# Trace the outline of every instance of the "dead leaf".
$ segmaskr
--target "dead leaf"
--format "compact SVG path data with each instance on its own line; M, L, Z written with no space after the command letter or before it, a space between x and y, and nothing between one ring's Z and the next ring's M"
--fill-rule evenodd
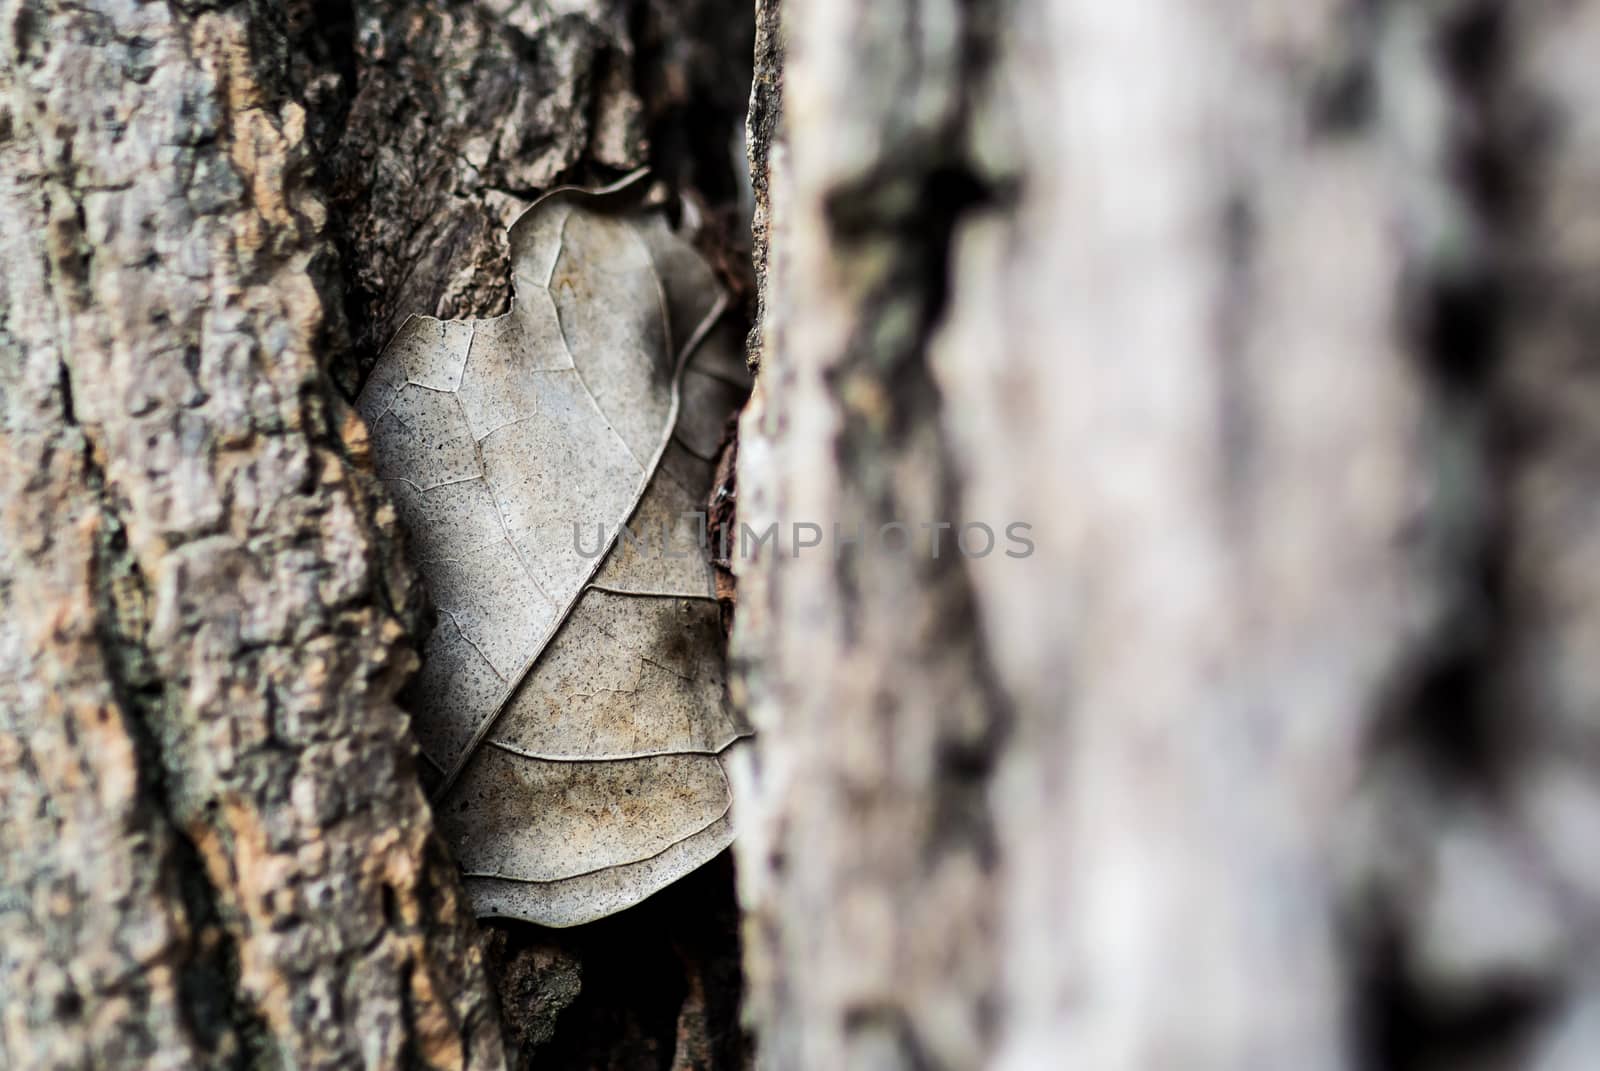
M711 330L726 302L706 263L659 215L605 211L599 200L633 181L602 191L559 190L532 206L509 230L516 297L508 315L479 322L410 318L383 353L356 405L370 428L374 466L396 500L412 553L439 613L408 697L422 751L442 777L434 802L478 914L516 917L553 927L579 924L634 904L717 854L732 838L724 758L747 731L726 701L715 584L691 514L702 509L721 427L747 386L734 332ZM671 538L665 547L615 539L623 523L659 543L664 522Z

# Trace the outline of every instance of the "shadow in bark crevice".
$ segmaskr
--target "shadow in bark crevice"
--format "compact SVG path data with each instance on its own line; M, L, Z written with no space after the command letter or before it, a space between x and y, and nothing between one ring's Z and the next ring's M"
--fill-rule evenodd
M736 1071L750 1066L751 1043L740 1027L739 923L730 854L725 854L636 907L587 925L566 930L551 930L511 920L484 920L490 969L502 1001L502 1017L523 1065L557 1068L605 1068L614 1071Z

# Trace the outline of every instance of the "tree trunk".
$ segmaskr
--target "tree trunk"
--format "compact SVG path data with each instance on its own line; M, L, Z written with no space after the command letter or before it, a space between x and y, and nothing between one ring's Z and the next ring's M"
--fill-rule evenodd
M1599 299L1598 3L1236 4L1078 0L973 5L762 0L750 128L762 284L758 391L740 426L741 521L781 540L742 560L733 656L760 745L737 798L751 1008L770 1068L1588 1067L1600 1049L1600 985L1592 961L1600 883L1587 842L1600 817L1596 452L1600 374L1587 354ZM891 521L910 525L913 553L893 555L876 538ZM1030 523L1031 554L1004 538L1012 522Z
M736 554L735 690L761 735L736 787L749 1018L769 1068L1588 1068L1600 1049L1600 876L1586 840L1600 821L1599 375L1586 352L1600 299L1597 1L1276 4L758 0L750 113L759 386L738 437L740 524L780 540ZM0 1068L554 1066L718 1071L745 1066L727 861L606 922L561 933L471 920L419 786L400 689L428 618L347 400L406 315L493 316L510 296L503 229L541 190L645 165L734 220L729 137L750 80L750 11L726 0L339 0L329 3L0 0L0 713ZM740 287L739 244L713 251Z
M568 1066L657 1067L702 1048L707 1069L738 1057L727 868L698 876L698 914L671 900L622 922L563 936L503 925L491 936L489 964L420 790L406 717L395 701L423 627L420 594L400 554L393 512L365 465L363 430L347 402L387 336L411 312L474 317L502 312L509 293L503 227L542 189L643 164L719 203L734 197L728 136L748 85L749 15L723 4L664 5L605 0L548 8L515 2L141 3L0 2L0 218L9 264L0 288L0 1067L499 1067L544 1050Z

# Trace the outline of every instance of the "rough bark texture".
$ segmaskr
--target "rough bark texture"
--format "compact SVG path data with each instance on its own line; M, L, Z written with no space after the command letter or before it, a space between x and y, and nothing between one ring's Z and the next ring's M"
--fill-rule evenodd
M750 1012L772 1068L1589 1068L1600 1050L1600 873L1588 841L1600 821L1600 535L1599 208L1600 3L1589 0L1325 0L1281 4L760 0L749 121L761 376L736 452L742 522L784 540L736 561L738 689L762 737L738 784ZM749 11L723 0L370 0L321 3L0 0L0 862L0 1067L495 1067L512 1063L686 1070L743 1066L726 862L619 918L569 933L491 926L484 955L418 787L399 689L427 620L346 400L405 315L490 316L508 299L503 228L539 190L647 162L721 211L740 194L726 167L728 125L748 86ZM960 554L960 525L1031 523L1031 556ZM882 554L875 533L890 520L910 524L919 553ZM820 524L825 544L793 556L793 522Z
M426 623L390 508L366 471L363 431L346 402L383 341L409 312L475 317L501 311L509 293L502 226L541 188L640 163L729 201L727 123L743 106L749 16L726 5L569 4L416 2L172 4L11 0L0 5L0 221L8 267L0 283L0 1043L0 1067L497 1067L548 1051L555 1066L736 1067L741 1057L726 867L700 878L698 899L611 933L497 932L488 964L418 785L406 717L394 700ZM637 986L607 982L637 960L652 964Z
M1600 898L1589 838L1600 817L1595 492L1597 245L1599 5L1585 2L1220 4L1018 0L1000 5L763 0L750 126L762 281L758 392L741 425L738 480L744 522L784 532L779 550L741 561L734 650L759 749L740 786L740 867L753 1017L770 1067L1589 1067L1600 1047L1600 998L1591 956ZM1032 556L929 554L879 554L873 533L888 521L1031 522ZM866 535L861 544L793 553L792 522Z
M413 773L402 713L391 699L410 663L394 611L408 596L371 484L347 462L351 414L325 390L316 359L326 319L317 261L327 256L324 202L306 185L305 111L271 84L273 28L244 7L187 16L166 5L8 3L3 14L7 109L0 224L9 246L4 305L6 653L4 859L4 1052L14 1066L193 1066L278 1058L295 1067L504 1064L481 959Z
M347 299L357 354L352 366L339 368L345 386L357 379L407 315L420 312L445 318L499 315L506 309L510 294L505 229L539 192L561 182L590 182L648 163L656 176L719 201L731 200L734 156L730 140L748 83L749 15L726 0L673 4L610 0L555 6L523 0L482 0L479 4L376 0L356 6L351 34L353 95L328 94L326 164L351 283ZM320 15L310 26L329 33L328 16Z

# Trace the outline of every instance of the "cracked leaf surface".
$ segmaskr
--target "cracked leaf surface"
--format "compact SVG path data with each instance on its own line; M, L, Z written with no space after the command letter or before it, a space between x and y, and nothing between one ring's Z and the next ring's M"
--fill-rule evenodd
M697 252L656 214L617 214L583 191L566 190L537 202L510 230L516 297L507 315L482 322L410 318L381 356L356 405L371 430L374 465L391 492L439 616L408 696L422 753L444 778L435 803L478 911L559 926L589 921L637 902L714 856L733 836L724 760L746 731L725 699L718 606L697 523L682 515L701 510L720 429L745 389L743 366L724 332L707 332L724 305L719 286ZM624 524L645 543L615 537Z

